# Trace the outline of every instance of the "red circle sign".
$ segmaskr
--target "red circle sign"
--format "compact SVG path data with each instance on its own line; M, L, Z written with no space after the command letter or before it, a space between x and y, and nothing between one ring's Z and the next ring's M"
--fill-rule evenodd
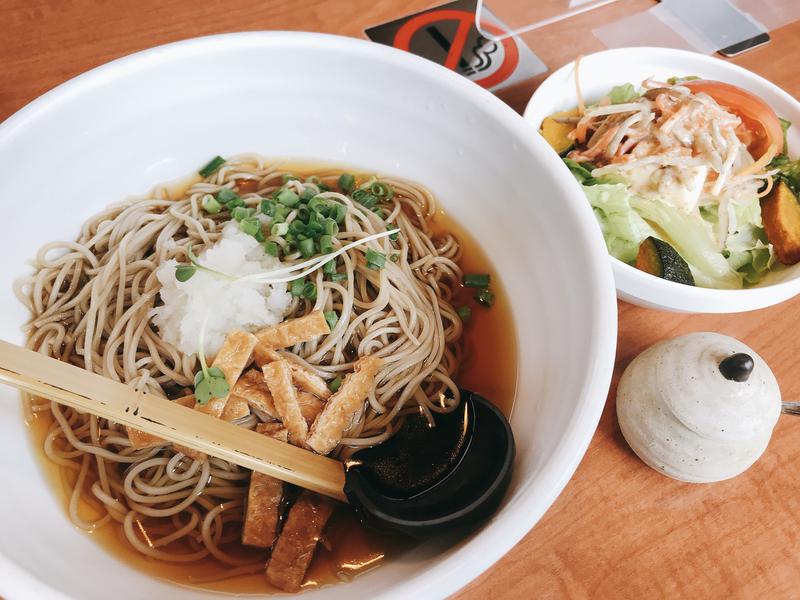
M408 20L397 32L394 39L394 47L410 52L411 41L414 35L423 28L438 22L456 21L458 26L447 55L444 66L454 71L465 47L470 29L474 23L474 13L460 10L445 9L422 13ZM503 45L504 53L503 62L495 72L481 79L473 81L485 88L491 88L501 83L510 77L518 65L519 61L519 51L513 39L507 37L499 42ZM502 35L507 33L495 25L486 23L481 27L496 35Z

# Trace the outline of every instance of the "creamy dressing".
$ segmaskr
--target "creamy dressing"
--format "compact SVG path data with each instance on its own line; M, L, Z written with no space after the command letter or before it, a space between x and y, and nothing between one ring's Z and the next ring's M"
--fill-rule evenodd
M773 374L762 358L744 344L730 337L714 333L692 333L654 345L633 360L620 379L617 396L617 413L622 433L635 453L651 467L673 478L689 482L714 482L736 476L751 466L765 450L781 410L780 390ZM719 370L719 362L737 352L751 355L755 366L748 380L743 383L726 379Z

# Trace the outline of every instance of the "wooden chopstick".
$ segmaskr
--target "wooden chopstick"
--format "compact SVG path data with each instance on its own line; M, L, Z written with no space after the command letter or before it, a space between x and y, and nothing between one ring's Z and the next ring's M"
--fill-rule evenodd
M270 438L142 391L137 391L128 386L72 365L0 340L0 382L54 401L145 432L244 467L346 502L344 492L344 468L340 462Z

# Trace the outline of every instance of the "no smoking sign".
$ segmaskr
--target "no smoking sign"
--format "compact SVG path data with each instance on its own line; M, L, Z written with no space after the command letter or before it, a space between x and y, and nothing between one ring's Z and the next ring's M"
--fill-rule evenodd
M411 52L443 65L459 73L485 88L495 90L546 71L545 64L523 43L513 38L508 38L495 42L486 39L475 27L475 0L460 0L366 30L366 34L371 40ZM484 7L482 22L482 29L497 36L507 33L508 29Z

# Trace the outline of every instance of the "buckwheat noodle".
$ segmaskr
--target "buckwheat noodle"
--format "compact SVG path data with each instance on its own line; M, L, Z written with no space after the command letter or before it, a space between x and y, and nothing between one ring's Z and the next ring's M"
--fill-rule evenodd
M212 176L192 184L177 200L171 197L168 186L158 186L147 197L114 205L85 223L76 242L49 242L37 252L34 275L15 283L15 293L34 315L27 327L28 347L110 378L171 398L190 391L199 362L160 338L149 314L159 301L158 267L171 258L185 263L190 243L198 253L218 239L227 216L205 214L199 206L204 195L248 181L256 192L241 195L248 206L257 206L261 198L283 185L286 171L256 154L235 156ZM351 370L356 357L373 353L385 359L365 407L337 451L344 458L358 448L381 443L393 433L405 415L419 411L431 418L432 413L452 411L459 403L459 392L453 380L460 360L461 321L450 302L461 278L459 241L447 233L434 235L430 224L438 206L429 191L404 181L383 178L394 190L385 221L344 194L323 191L322 196L345 205L348 213L334 242L334 248L392 227L402 231L395 242L385 238L368 244L388 255L400 255L379 271L366 268L363 244L342 255L347 281L325 281L321 269L311 276L318 289L316 301L294 298L286 317L297 317L314 310L335 310L340 316L330 336L286 350L286 359L297 360L328 381ZM221 460L194 461L168 446L145 449L132 449L123 426L40 399L26 400L27 414L51 412L53 420L43 446L48 459L74 474L68 514L75 525L90 532L111 522L120 524L128 541L139 553L163 561L190 562L211 556L227 568L221 578L263 570L263 559L256 562L228 550L238 544L250 472ZM318 179L334 188L340 170L315 170ZM81 498L100 511L87 520L79 508ZM236 424L253 429L261 419L255 411ZM297 254L285 257L284 261L303 260Z

